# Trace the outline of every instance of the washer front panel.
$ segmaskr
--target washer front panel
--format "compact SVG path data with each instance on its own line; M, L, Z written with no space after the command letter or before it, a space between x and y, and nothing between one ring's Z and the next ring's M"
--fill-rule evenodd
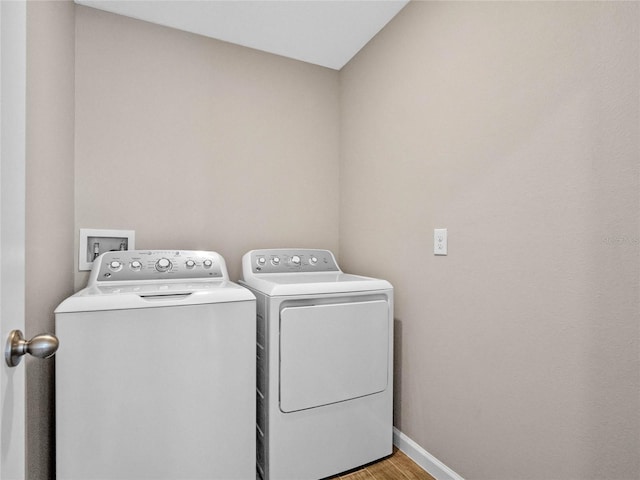
M245 480L255 477L255 302L246 301L203 305L193 305L123 310L60 313L56 315L56 332L63 346L56 355L56 431L57 479L62 480L206 479Z

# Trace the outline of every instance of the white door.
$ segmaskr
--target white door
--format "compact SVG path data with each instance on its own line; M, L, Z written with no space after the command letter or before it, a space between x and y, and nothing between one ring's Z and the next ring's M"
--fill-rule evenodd
M4 347L9 332L16 328L24 332L25 246L25 103L26 65L26 5L24 1L0 1L0 223L0 345L3 354L0 363L0 480L24 480L25 473L25 361L13 369L8 366L4 359Z

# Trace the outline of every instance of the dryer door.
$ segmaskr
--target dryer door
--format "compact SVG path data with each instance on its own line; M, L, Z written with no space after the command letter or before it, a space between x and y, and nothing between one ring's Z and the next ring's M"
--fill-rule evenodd
M339 402L380 392L387 388L389 375L390 323L388 302L383 300L373 301L283 308L280 317L280 409L284 412L291 412Z

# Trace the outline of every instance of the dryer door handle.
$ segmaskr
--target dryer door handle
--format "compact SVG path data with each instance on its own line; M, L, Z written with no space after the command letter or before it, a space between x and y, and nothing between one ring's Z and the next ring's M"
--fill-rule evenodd
M22 356L28 353L34 357L43 358L49 358L55 354L59 345L59 340L54 334L42 334L35 336L30 340L25 340L21 330L12 330L8 336L5 349L5 360L9 367L15 367L20 363Z

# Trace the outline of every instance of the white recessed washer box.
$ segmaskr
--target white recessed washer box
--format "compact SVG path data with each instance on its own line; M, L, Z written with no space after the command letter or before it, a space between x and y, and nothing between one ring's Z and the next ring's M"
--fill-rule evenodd
M79 248L79 270L91 270L94 259L101 254L108 251L127 250L131 250L135 249L135 230L89 229L80 229Z

